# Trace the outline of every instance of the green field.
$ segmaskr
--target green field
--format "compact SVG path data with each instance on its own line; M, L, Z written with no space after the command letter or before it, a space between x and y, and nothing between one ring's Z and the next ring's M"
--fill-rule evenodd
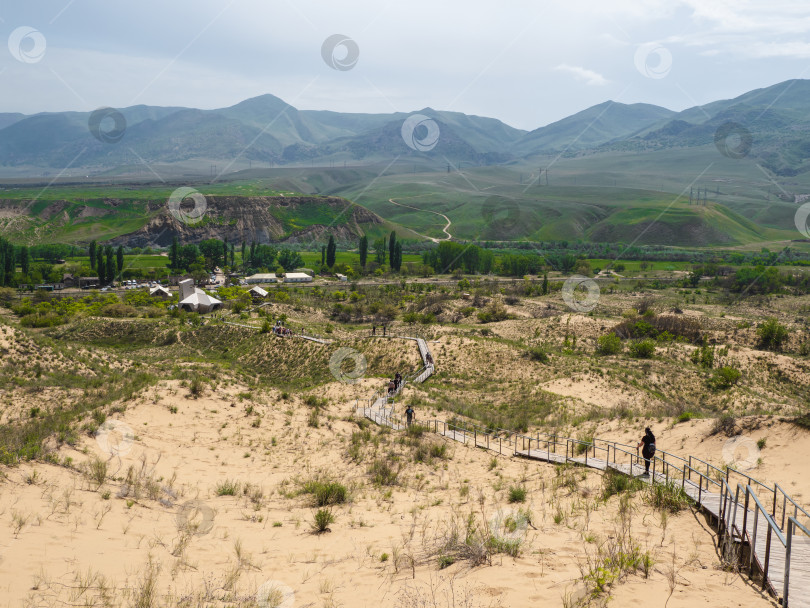
M168 256L138 254L126 254L124 257L124 268L144 269L155 268L167 268L169 261ZM89 265L89 256L75 256L66 258L66 262L71 263L71 262Z
M389 222L380 231L393 229L413 230L409 237L446 238L444 214L452 221L448 231L458 240L511 241L548 241L559 240L664 245L697 248L728 247L749 248L761 243L775 249L801 236L793 223L797 207L792 194L810 191L810 173L778 180L748 159L735 160L720 156L712 145L704 148L670 149L645 153L602 153L573 158L547 156L518 161L509 165L452 167L450 172L434 163L373 164L360 168L292 168L253 170L234 175L234 181L197 186L204 195L263 196L297 193L341 196L371 210ZM15 222L13 240L51 239L70 243L106 240L138 230L155 212L148 211L147 202L163 202L179 184L119 184L0 188L0 200L29 200L39 195L27 224ZM316 225L330 226L333 215L315 205L291 214L275 211L286 230L291 232ZM105 200L118 200L114 216L89 217L84 207L110 209ZM689 204L689 192L707 188L706 205ZM58 216L42 217L54 201L69 202ZM796 248L809 248L809 244L795 243ZM547 176L539 168L551 167Z

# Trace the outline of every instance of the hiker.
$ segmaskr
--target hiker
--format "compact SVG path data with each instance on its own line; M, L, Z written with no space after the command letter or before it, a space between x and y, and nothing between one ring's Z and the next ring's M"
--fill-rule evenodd
M382 325L383 333L384 338L386 335L386 325Z
M372 325L372 336L376 336L376 325Z
M397 389L399 389L402 383L402 377L401 375L398 371L395 375L395 385Z
M405 410L407 426L411 426L415 413L415 412L411 405L410 404L406 410Z
M644 438L642 437L641 442L637 445L637 449L643 445L642 451L642 455L645 460L645 476L649 476L649 471L651 459L654 457L656 449L655 441L655 437L650 428L646 426Z
M433 362L432 357L430 353L427 353L426 356L426 361L428 365L433 365Z
M390 397L393 393L394 393L396 388L394 380L390 380L388 387L388 393Z

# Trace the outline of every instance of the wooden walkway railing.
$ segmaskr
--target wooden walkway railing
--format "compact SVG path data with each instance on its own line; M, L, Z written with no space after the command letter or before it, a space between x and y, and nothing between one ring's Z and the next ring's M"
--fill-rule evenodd
M402 392L407 384L411 383L418 384L423 382L433 374L435 370L433 357L425 340L419 337L391 336L391 338L398 338L416 341L419 351L423 366L404 377L401 383L393 393L389 394L387 390L376 393L366 400L356 402L356 410L358 414L371 420L380 426L387 426L395 430L405 429L405 424L399 417L394 414L394 404L396 399Z
M699 508L710 515L716 522L721 551L751 577L760 575L762 587L781 601L783 607L810 608L810 515L777 484L769 486L732 467L723 470L693 456L685 458L665 451L658 451L650 461L650 475L640 477L649 484L667 484L682 489ZM557 464L573 463L601 470L612 469L631 476L638 476L645 472L645 458L638 456L637 447L597 438L589 442L572 438L542 434L530 435L502 429L484 429L474 425L452 424L437 419L419 423L435 433L452 440L490 450L502 455L519 457ZM364 409L363 415L377 423L396 429L404 428L403 421L393 414L393 410L379 409L376 403ZM742 478L734 490L732 477Z

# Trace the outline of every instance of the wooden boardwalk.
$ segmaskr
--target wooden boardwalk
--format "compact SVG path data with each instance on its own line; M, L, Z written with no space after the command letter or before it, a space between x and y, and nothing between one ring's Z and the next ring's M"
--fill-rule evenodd
M676 469L682 477L673 476L669 477L654 467L651 473L646 474L642 462L630 454L629 461L624 463L615 462L617 444L614 444L614 461L588 455L589 447L596 453L595 446L577 441L568 456L568 442L574 441L566 438L541 439L521 436L505 431L491 432L459 428L440 421L431 421L434 431L447 439L495 452L553 464L575 464L603 471L611 469L636 478L647 484L670 484L682 488L697 506L712 516L719 523L728 522L728 529L719 542L727 539L738 546L745 540L754 551L748 553L749 559L752 554L758 570L763 573L767 554L767 582L775 595L783 600L787 552L786 547L775 530L771 529L765 517L753 504L746 510L745 502L736 503L733 495L723 496L707 487L718 488L718 482L696 472L699 483L685 477L686 460L680 468L667 461L668 470ZM810 537L798 531L792 537L789 579L788 608L810 608ZM358 413L381 425L397 430L406 428L396 416L387 396L381 394L365 408L358 408ZM424 366L411 382L422 383L434 373L433 358L424 339L407 337L417 342ZM573 456L575 445L585 446L585 454ZM748 572L750 566L748 562L739 564L741 571ZM566 448L566 455L555 452L557 446ZM533 442L547 447L531 449ZM785 531L779 528L779 533L784 537Z
M402 383L394 394L390 396L385 392L376 395L369 400L369 406L357 407L357 415L365 417L382 426L386 426L395 430L404 430L405 426L399 418L394 415L393 406L389 404L390 398L398 396L404 389L408 381L404 379ZM399 338L416 341L424 367L419 370L410 382L417 384L422 383L433 374L435 369L433 364L427 362L433 359L426 342L421 338L397 336L391 336L391 338Z

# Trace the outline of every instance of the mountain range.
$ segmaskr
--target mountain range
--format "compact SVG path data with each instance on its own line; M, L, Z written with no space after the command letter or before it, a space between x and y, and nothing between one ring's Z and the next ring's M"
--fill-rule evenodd
M123 172L134 164L171 164L191 161L230 162L234 159L279 165L368 161L396 158L468 163L483 165L501 164L544 154L571 156L596 153L631 152L714 145L719 135L731 135L730 150L734 153L750 155L776 175L791 176L810 170L810 80L791 80L738 96L677 112L658 106L607 101L532 131L516 129L496 119L426 108L413 113L365 114L299 110L273 95L262 95L223 109L207 110L179 107L135 106L116 110L124 120L114 125L112 117L101 122L102 137L93 136L90 112L61 112L27 115L10 113L0 114L0 166L39 176L42 170L82 167L91 172ZM423 151L407 146L401 132L405 119L418 113L434 121L439 131L436 147L425 146ZM414 132L418 141L428 135L424 125Z

